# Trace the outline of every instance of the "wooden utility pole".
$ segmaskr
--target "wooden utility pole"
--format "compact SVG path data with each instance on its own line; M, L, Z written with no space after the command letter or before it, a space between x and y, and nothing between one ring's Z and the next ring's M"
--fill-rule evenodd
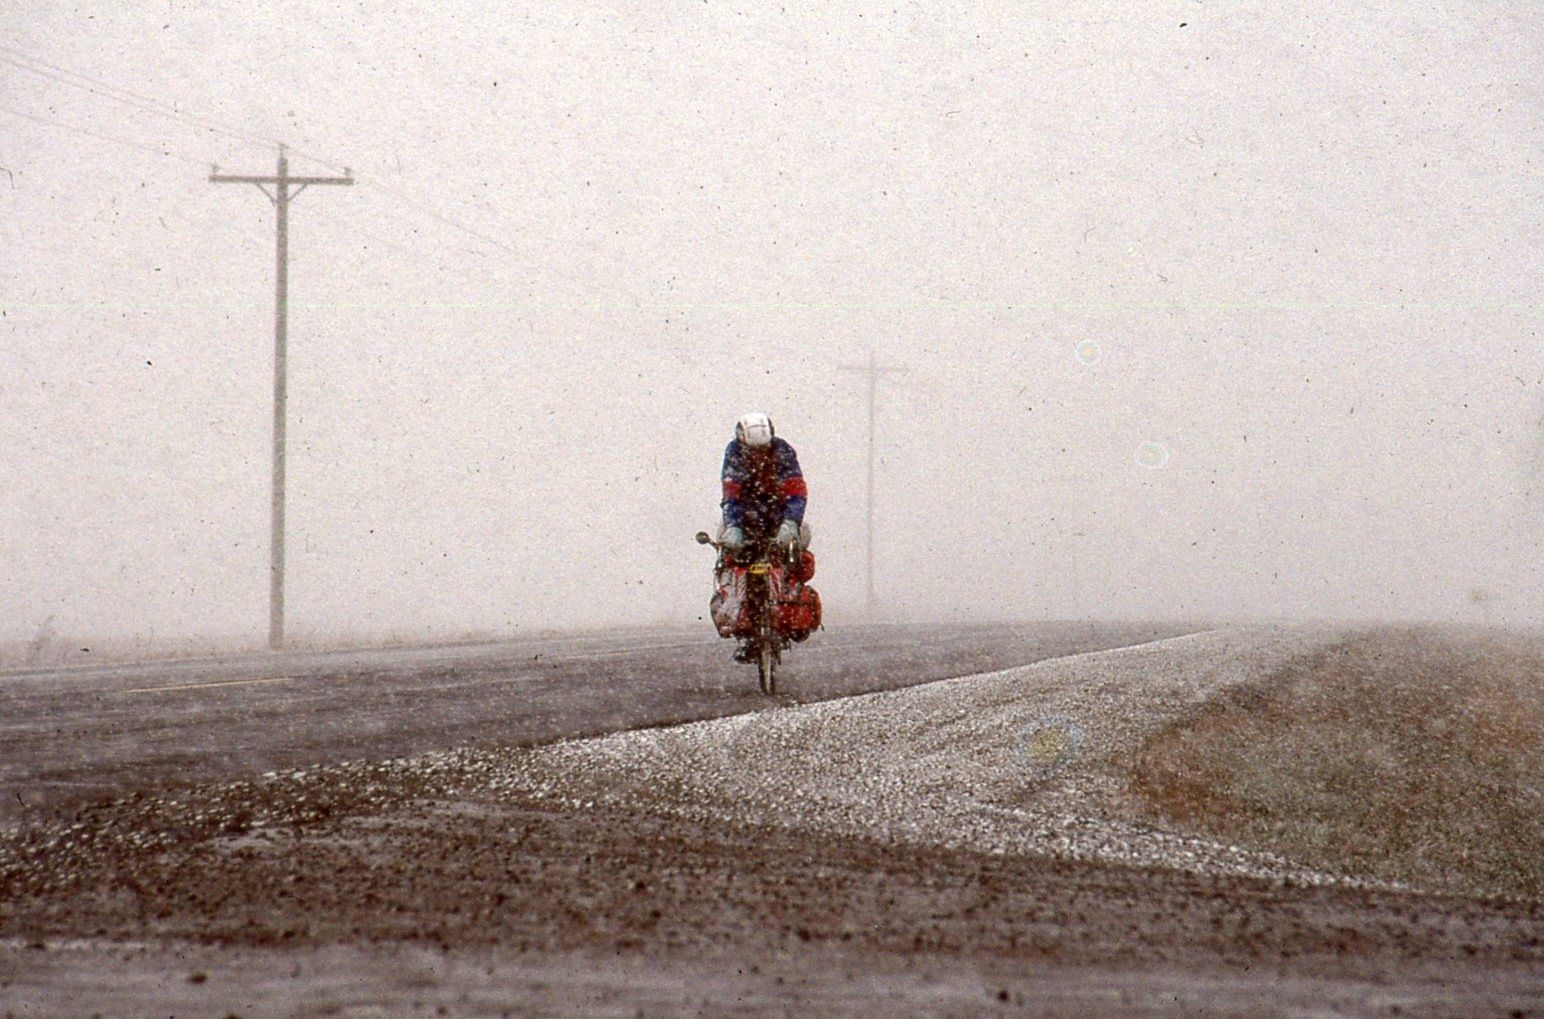
M244 183L256 185L276 207L276 288L271 527L269 647L278 651L283 645L284 621L285 454L287 381L287 335L288 215L290 202L310 185L351 185L355 182L346 167L344 177L290 176L284 145L280 144L276 175L222 175L216 166L208 179L216 183Z
M875 462L876 430L875 426L877 385L880 376L886 374L903 374L909 370L903 367L878 365L874 351L871 346L868 361L863 364L840 366L839 370L861 372L867 375L868 451L867 482L867 605L870 610L874 609L877 603L875 583Z

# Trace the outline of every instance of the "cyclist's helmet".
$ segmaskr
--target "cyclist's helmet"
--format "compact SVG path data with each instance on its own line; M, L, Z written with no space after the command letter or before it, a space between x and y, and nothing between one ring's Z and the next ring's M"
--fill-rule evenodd
M772 422L766 414L758 412L750 412L741 417L737 423L735 431L736 437L742 444L751 447L765 447L771 443L774 433Z

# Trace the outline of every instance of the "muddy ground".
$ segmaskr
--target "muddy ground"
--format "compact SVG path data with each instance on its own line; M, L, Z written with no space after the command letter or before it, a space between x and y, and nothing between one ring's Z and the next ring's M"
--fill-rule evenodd
M1285 858L1269 839L1238 847L1191 820L1153 833L1138 815L1155 807L1116 781L1139 749L1148 754L1244 688L1300 684L1319 664L1403 639L1392 635L1251 631L1199 635L903 691L547 747L467 750L298 771L85 807L64 823L23 827L0 844L0 1000L11 1014L512 1014L574 1010L606 1014L820 1012L1232 1014L1532 1014L1544 1004L1544 907L1536 898L1450 894L1338 872L1332 861ZM1079 722L1091 745L1062 775L1018 777L999 749L1044 707ZM1424 657L1473 650L1473 638L1442 637ZM1485 645L1487 655L1515 663L1532 650ZM1127 719L1132 703L1151 703L1151 718ZM702 782L715 766L740 774Z

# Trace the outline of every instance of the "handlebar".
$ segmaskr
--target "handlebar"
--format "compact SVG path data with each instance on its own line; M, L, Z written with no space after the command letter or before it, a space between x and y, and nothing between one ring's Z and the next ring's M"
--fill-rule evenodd
M760 554L743 560L736 556L737 561L753 561L763 557L772 562L774 552L782 554L777 557L790 566L796 562L797 554L793 545L784 546L768 541L764 545ZM715 540L706 531L700 531L694 536L697 543L713 547L722 554L735 555L734 550ZM755 548L749 545L740 547L742 550Z

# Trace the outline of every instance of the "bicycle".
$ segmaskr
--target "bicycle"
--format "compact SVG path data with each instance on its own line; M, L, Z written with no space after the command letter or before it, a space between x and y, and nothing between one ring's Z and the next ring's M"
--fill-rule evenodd
M731 555L720 542L715 541L705 532L697 532L697 543L714 547L720 553L715 569L720 573L727 567L744 567L745 573L744 607L737 610L733 635L744 640L748 660L757 664L759 689L766 696L777 693L777 675L783 652L790 646L790 638L778 628L779 592L798 564L798 549L779 547L770 542L762 542L747 554Z

